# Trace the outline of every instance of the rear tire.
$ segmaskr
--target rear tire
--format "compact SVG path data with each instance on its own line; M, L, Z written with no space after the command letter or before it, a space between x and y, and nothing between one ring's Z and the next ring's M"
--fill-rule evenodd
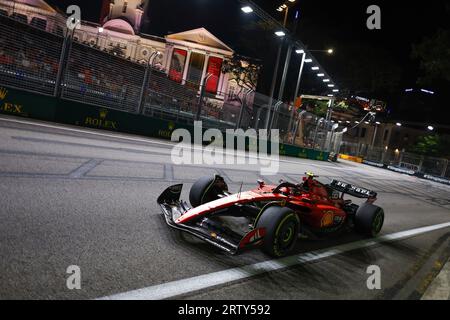
M219 198L219 194L223 194L223 192L228 190L228 188L222 177L215 175L214 177L206 176L199 179L194 183L190 190L189 198L190 202L193 207L197 207L201 205L215 200Z
M355 217L355 227L356 231L367 236L372 237L377 236L380 232L384 223L384 210L381 208L372 204L364 203L357 211Z
M280 257L288 255L294 248L296 244L298 236L300 223L297 214L289 208L276 206L271 206L264 211L257 222L256 228L265 228L266 231L261 250L272 257Z

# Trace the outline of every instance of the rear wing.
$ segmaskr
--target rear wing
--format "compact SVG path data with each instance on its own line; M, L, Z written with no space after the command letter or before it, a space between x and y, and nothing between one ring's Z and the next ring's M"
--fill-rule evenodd
M373 191L363 188L359 187L343 182L335 180L333 180L329 186L334 190L359 198L364 199L376 199L377 197L377 193Z

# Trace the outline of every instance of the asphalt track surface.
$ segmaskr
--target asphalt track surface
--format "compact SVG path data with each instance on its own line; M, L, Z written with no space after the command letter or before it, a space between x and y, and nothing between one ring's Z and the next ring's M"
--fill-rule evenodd
M257 165L173 165L170 156L173 144L168 141L1 116L0 125L0 299L95 299L99 298L142 299L399 299L420 299L438 271L437 266L448 260L450 253L450 187L385 170L347 162L331 163L281 157L279 175L262 177ZM157 196L170 184L184 183L183 199L197 177L217 173L225 177L232 191L253 188L258 178L275 184L281 179L298 182L305 171L313 171L323 181L338 179L377 191L380 195L377 204L385 209L386 219L381 238L374 242L352 232L323 240L300 240L293 256L276 262L259 251L251 251L238 256L230 256L184 234L167 228L156 202ZM81 268L81 290L68 290L66 268L75 264ZM381 290L368 290L367 285L367 267L378 265L381 271Z

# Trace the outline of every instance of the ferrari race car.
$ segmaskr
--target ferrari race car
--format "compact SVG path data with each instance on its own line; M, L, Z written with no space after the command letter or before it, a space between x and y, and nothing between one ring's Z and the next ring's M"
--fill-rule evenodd
M167 223L171 227L186 232L211 244L231 254L236 254L250 248L259 247L270 256L277 257L285 256L292 252L299 238L320 238L331 233L354 229L365 236L374 237L380 233L384 220L384 209L374 205L378 193L343 182L334 180L329 184L320 183L314 175L308 173L299 185L283 181L278 185L268 185L259 179L257 188L252 190L233 194L229 192L227 184L221 176L203 177L194 183L190 190L189 196L190 204L180 199L183 184L174 185L166 189L157 199ZM344 194L367 200L359 206L348 199L344 199Z

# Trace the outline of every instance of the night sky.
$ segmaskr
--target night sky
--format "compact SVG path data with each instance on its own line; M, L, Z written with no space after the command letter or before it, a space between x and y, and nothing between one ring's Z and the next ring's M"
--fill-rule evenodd
M411 58L412 45L425 37L433 35L439 28L448 29L449 25L448 7L445 0L434 0L420 3L403 0L393 1L381 0L335 1L313 0L298 0L291 10L290 23L296 10L300 11L300 19L297 31L298 38L311 49L319 49L334 48L335 54L331 56L320 53L314 55L341 89L348 89L350 93L386 100L391 110L391 116L399 118L407 116L400 107L405 88L415 88L420 72L417 62ZM200 27L206 28L238 52L259 59L263 62L263 70L258 90L267 94L269 90L277 46L270 34L257 33L249 27L256 21L254 17L241 13L239 0L151 0L148 15L148 23L143 32L156 35L164 35ZM49 3L57 3L62 8L69 4L81 4L83 19L97 21L101 1L61 0L50 0ZM393 70L400 79L388 89L375 92L367 89L373 73L385 72L387 78ZM449 101L448 91L442 88L426 88L436 91L436 95L424 103L433 106L427 116L432 120L438 121L445 101ZM382 30L371 31L366 28L366 8L372 4L380 5L382 13ZM294 57L288 79L285 100L290 100L294 88L299 59ZM282 15L275 10L283 1L253 0L281 22ZM304 91L315 93L322 90L321 83L311 74L307 74L302 85ZM419 116L420 110L409 113L413 120ZM371 66L366 71L363 66Z

